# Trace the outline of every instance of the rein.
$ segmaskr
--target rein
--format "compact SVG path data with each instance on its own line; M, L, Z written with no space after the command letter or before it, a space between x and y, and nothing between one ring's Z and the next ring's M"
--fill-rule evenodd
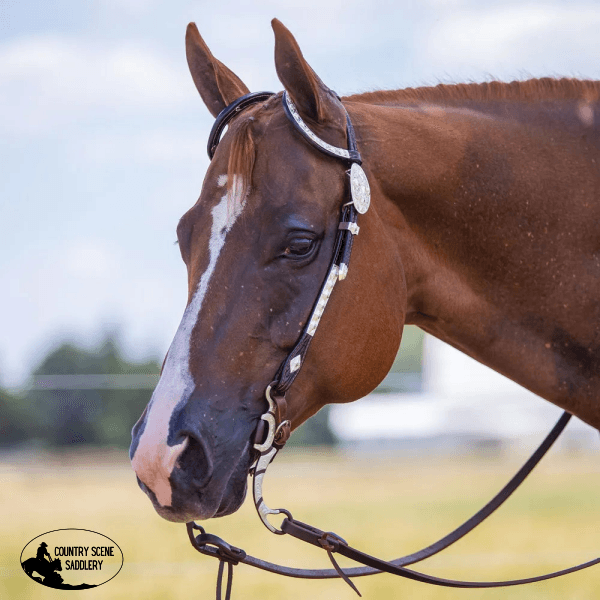
M350 578L372 575L385 572L409 579L438 586L458 588L485 588L513 586L548 580L600 564L599 558L559 571L523 579L499 581L463 581L440 578L415 571L405 567L435 555L458 541L484 521L510 497L544 456L568 424L571 415L565 411L549 434L517 473L483 508L457 528L436 542L414 553L389 561L369 555L353 547L334 532L326 532L295 519L287 509L269 509L263 499L262 483L268 467L291 435L291 424L287 417L285 394L297 376L335 284L346 277L354 238L359 232L358 215L367 212L370 202L370 190L367 178L361 166L361 156L357 149L355 134L349 115L341 103L346 116L348 149L338 148L318 138L303 121L290 97L284 91L282 99L284 112L295 128L309 143L325 154L338 158L349 164L349 200L343 204L332 256L328 271L308 320L296 344L265 391L268 409L261 417L254 436L254 449L259 455L250 471L253 477L253 498L260 519L271 532L280 535L286 534L325 550L334 569L306 569L292 568L259 559L211 534L193 521L186 524L190 542L198 552L218 559L217 600L221 599L225 562L227 566L226 600L230 599L234 566L240 563L288 577L311 579L341 578L360 594ZM243 96L222 110L217 117L208 139L208 156L212 159L224 128L241 111L274 95L270 92L256 92ZM364 566L341 569L333 554L340 554ZM281 514L285 516L279 528L272 525L266 517Z

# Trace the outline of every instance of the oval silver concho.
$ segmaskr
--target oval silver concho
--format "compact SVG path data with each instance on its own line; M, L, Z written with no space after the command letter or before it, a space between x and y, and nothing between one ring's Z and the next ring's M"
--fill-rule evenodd
M356 163L352 163L350 171L350 180L352 200L357 211L361 214L366 213L370 205L370 187L365 173L361 166Z

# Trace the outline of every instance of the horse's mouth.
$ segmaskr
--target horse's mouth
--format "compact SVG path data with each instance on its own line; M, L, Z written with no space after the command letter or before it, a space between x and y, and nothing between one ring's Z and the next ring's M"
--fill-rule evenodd
M170 479L172 491L171 504L167 506L161 505L152 491L137 477L139 487L144 491L151 501L156 512L163 518L169 521L180 523L226 516L235 512L240 508L245 499L247 491L247 476L252 462L250 452L245 459L240 460L226 482L222 483L210 480L199 488L186 481L184 472L174 472Z

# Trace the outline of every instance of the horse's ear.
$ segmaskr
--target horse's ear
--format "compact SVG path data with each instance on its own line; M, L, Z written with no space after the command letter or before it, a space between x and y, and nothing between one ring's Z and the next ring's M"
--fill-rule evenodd
M305 60L297 42L289 30L277 19L273 19L271 23L275 34L275 64L278 77L303 117L318 123L329 124L338 124L345 128L345 114L338 100L333 93L321 80Z
M188 24L186 35L186 54L189 67L194 83L211 114L216 117L220 111L232 102L245 94L249 93L249 89L245 85L233 72L217 59L213 55L200 35L195 23Z

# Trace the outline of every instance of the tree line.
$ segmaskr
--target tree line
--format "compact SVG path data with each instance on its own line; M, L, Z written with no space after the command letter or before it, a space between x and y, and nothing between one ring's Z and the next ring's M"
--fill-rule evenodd
M131 429L140 416L151 397L153 386L158 380L161 364L157 359L142 361L127 360L115 336L109 334L98 348L88 349L71 342L64 342L51 349L34 369L30 378L31 385L18 394L0 387L0 448L15 447L31 444L51 448L61 448L85 445L100 447L129 448ZM327 410L321 412L295 432L289 443L299 445L335 444L335 438L328 425Z
M129 448L131 429L147 405L159 376L161 365L158 359L142 361L129 360L124 356L116 335L110 334L97 348L89 349L72 342L63 342L52 348L34 369L30 378L31 385L19 394L0 388L0 448L31 444L52 448L77 446L84 444L101 447ZM378 388L379 392L418 392L421 385L423 332L414 327L405 327L401 348L390 373ZM333 445L337 441L327 422L329 407L325 407L294 432L289 445Z

